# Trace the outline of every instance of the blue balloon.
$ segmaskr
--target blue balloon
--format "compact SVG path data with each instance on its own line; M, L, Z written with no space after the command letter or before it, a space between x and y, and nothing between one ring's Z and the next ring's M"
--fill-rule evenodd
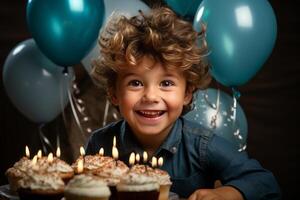
M180 0L165 0L166 4L173 10L178 14L183 17L187 19L193 19L198 7L200 4L202 0L184 0L186 1Z
M76 64L80 62L82 58L86 55L93 46L98 36L100 28L102 24L104 13L104 5L103 0L28 0L27 9L27 23L34 39L42 52L56 64L62 66L68 66Z
M186 114L185 118L200 124L206 128L213 131L216 134L227 139L229 141L239 150L244 150L246 146L247 135L248 129L247 120L245 115L240 105L237 102L235 110L234 108L233 98L224 92L212 88L205 90L198 90L194 95L194 109Z
M229 0L225 1L213 0L203 0L199 7L195 16L193 25L197 32L201 30L201 23L206 24L206 37L208 46L210 51L209 60L211 64L211 73L216 80L226 86L237 86L242 85L249 81L258 71L263 65L271 53L274 46L277 34L277 27L276 18L272 8L267 0Z
M74 74L71 68L68 76L63 75L61 68L53 63L41 53L33 39L29 39L20 43L10 52L5 61L3 71L3 80L5 89L8 96L17 109L29 119L34 122L41 123L49 122L59 115L68 102L68 97L67 92L72 80L71 80Z

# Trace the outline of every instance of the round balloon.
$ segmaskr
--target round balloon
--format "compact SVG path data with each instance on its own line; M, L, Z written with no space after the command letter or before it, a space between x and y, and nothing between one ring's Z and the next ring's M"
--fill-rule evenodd
M29 119L34 122L41 123L45 123L51 121L58 115L59 115L68 102L67 92L74 73L71 68L69 76L63 75L61 68L53 63L41 53L33 39L28 39L17 45L10 53L6 59L3 70L3 80L5 89L8 96L17 109Z
M139 0L125 0L127 1L121 0L104 0L105 12L104 21L104 25L106 24L109 19L112 15L123 15L127 17L131 17L139 14L138 10L143 10L141 11L146 12L150 9L146 4ZM91 65L92 61L99 57L100 53L100 48L98 44L95 44L94 48L82 59L82 63L87 72L90 73L91 71Z
M103 0L29 0L27 6L27 22L32 35L42 52L55 63L61 66L68 66L76 64L86 55L93 46L98 34L99 29L102 24L104 12L104 5Z
M176 13L185 18L188 20L192 20L193 19L196 12L202 0L188 0L184 1L180 0L165 0L166 4L176 12Z
M201 31L201 23L206 24L206 37L208 46L210 51L209 58L211 65L211 73L216 80L226 86L237 86L242 85L249 81L260 69L271 53L275 43L277 32L277 27L276 18L272 8L267 0L230 0L226 1L212 0L203 0L198 9L194 19L194 27L197 31Z
M216 134L221 136L225 138L234 144L238 150L243 150L246 144L248 128L246 116L241 107L238 103L234 104L233 98L224 92L212 88L205 90L198 90L194 95L194 106L193 110L189 112L184 116L185 118L200 124L208 129L213 131Z

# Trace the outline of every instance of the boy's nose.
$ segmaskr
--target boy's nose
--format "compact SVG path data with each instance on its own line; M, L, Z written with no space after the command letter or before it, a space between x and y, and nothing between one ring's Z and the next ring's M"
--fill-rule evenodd
M149 87L145 90L142 100L145 102L158 102L160 97L159 95L159 91L154 87Z

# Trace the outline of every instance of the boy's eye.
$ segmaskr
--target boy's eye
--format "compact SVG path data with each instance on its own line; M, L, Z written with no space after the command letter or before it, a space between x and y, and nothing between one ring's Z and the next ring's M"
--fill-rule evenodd
M129 86L138 87L143 85L141 81L137 80L132 80L131 81L130 80L128 84Z
M164 87L173 86L174 84L174 82L169 80L166 80L162 81L160 85Z

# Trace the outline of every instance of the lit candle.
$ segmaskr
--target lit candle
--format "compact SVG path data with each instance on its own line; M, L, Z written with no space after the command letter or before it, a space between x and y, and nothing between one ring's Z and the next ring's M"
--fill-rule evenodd
M26 144L25 149L25 154L27 158L30 158L30 152L28 146Z
M104 155L104 149L101 147L99 151L99 155L102 156Z
M146 151L144 151L143 154L143 161L145 169L145 172L148 173L147 167L146 164L148 160L148 155Z
M140 161L140 155L137 153L135 157L135 159L137 163L137 165Z
M83 168L84 164L83 159L79 159L77 165L77 173L79 174L83 172Z
M146 164L148 160L148 155L146 151L144 151L143 154L143 160L144 164Z
M161 156L158 160L158 167L161 167L163 164L163 158Z
M61 152L60 147L57 147L56 153L56 157L60 158L59 157L61 156Z
M37 161L37 155L35 155L32 160L31 163L33 166L36 165Z
M129 160L129 165L132 167L135 163L135 154L133 151L130 155Z
M47 158L47 162L52 163L53 161L53 153L49 153Z
M42 150L38 150L37 156L39 159L42 158Z
M113 147L116 147L116 136L114 136L113 139Z
M157 158L154 156L153 155L151 163L152 167L152 168L156 168L157 166Z
M113 147L112 150L112 155L115 161L116 161L116 165L117 165L118 155L119 157L118 149L115 147Z
M81 145L80 150L80 154L81 156L85 156L85 151L83 147Z

